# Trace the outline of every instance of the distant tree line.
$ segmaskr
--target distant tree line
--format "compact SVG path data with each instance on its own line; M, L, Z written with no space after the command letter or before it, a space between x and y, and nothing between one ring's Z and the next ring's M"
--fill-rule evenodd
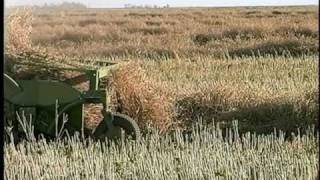
M170 8L170 6L171 5L167 4L163 6L155 5L147 5L149 4L143 5L138 5L130 4L126 4L125 3L124 8Z
M87 6L81 3L73 2L62 2L64 3L56 4L48 4L46 3L42 6L33 6L36 8L43 8L58 9L82 9L87 8Z

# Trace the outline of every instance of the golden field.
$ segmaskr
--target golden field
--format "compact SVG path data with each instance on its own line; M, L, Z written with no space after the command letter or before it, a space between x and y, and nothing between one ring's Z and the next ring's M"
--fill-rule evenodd
M154 127L164 132L172 129L189 127L200 119L205 122L220 122L228 127L232 120L238 120L240 129L261 132L271 132L275 128L290 132L299 127L303 129L317 121L318 111L317 69L318 65L318 15L316 6L298 7L204 8L169 9L96 9L62 10L38 9L32 11L32 19L29 23L28 38L20 40L18 44L28 44L55 54L64 55L64 61L71 63L78 59L122 61L130 62L114 74L109 88L111 99L122 99L110 102L114 108L136 119L141 128Z
M119 62L120 66L107 81L108 102L111 110L127 114L137 121L143 132L143 138L139 141L122 140L120 144L96 142L91 139L82 140L76 136L50 141L43 139L36 141L23 141L19 144L5 143L5 179L257 179L317 179L319 146L319 133L313 128L319 118L318 61L319 56L318 7L314 6L294 7L205 8L135 9L84 9L72 10L36 9L29 14L6 19L6 54L13 55L28 52L26 58L32 61L53 62L58 60L65 64L77 66L84 60L105 60ZM96 109L90 109L88 117L95 116ZM47 78L52 76L45 71L41 76ZM39 74L38 70L34 70L33 74ZM92 125L89 119L88 126Z
M35 10L33 25L32 39L34 43L71 56L110 58L144 58L151 59L164 58L219 57L226 55L235 56L258 54L274 54L278 51L286 50L294 56L318 52L318 12L315 6L305 7L286 7L226 8L197 8L175 9L118 9L95 9L73 10Z

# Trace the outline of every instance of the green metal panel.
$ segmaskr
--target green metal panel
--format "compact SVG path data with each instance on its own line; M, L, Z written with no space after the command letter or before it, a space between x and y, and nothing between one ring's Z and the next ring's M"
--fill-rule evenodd
M18 104L22 106L30 106L34 105L45 106L51 105L56 103L56 100L58 100L59 104L62 104L71 102L79 98L81 94L81 93L67 84L60 82L51 81L37 80L20 80L22 81L18 81L18 82L23 89L23 92L12 98L12 101L16 104Z
M35 129L38 133L42 133L53 137L55 136L56 126L55 111L55 106L48 106L44 107L37 107L37 115L38 115L35 122L34 121ZM83 104L78 104L65 111L64 114L67 115L67 123L63 126L65 127L62 128L67 129L69 134L72 134L77 131L81 132L83 116ZM58 126L58 130L59 132L62 127L63 119L63 114L59 117ZM62 105L61 109L62 108L66 105Z
M37 114L36 119L34 122L35 130L37 133L41 133L52 136L53 138L55 135L55 105L51 105L51 106L42 107L38 107L36 108ZM49 128L52 127L52 129Z
M87 74L89 78L89 91L94 91L98 90L99 86L99 72L95 70L91 71L88 71Z
M68 132L72 134L77 131L80 132L81 132L82 126L82 121L84 120L83 113L83 104L79 104L79 105L73 107L69 109L66 113L67 115L68 113L68 121L66 125L66 127L68 130Z

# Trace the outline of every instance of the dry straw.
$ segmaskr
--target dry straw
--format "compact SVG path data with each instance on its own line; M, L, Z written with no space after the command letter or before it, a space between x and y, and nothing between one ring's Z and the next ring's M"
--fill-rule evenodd
M172 100L169 95L164 88L159 86L147 77L137 62L132 62L125 64L113 73L111 85L112 84L113 92L111 96L113 97L111 101L115 105L113 108L132 117L137 120L139 125L141 128L154 127L158 129L163 132L169 129L173 124L172 116L173 116Z
M310 95L309 99L301 99L296 98L305 94L301 89L306 89L304 79L308 80L306 84L312 88L313 81L310 74L314 73L312 61L303 61L299 63L291 63L298 60L283 60L282 56L275 61L271 61L267 58L261 61L242 61L238 63L230 63L230 61L209 61L210 57L203 58L207 63L203 63L192 60L192 62L184 58L183 53L178 49L184 49L184 45L176 42L174 38L167 42L171 48L165 48L173 51L173 59L145 68L145 73L138 62L125 63L121 68L114 72L108 90L111 98L112 110L124 113L134 118L139 124L141 128L154 127L164 132L173 127L177 127L176 123L180 122L184 125L190 125L200 116L209 121L216 118L220 119L247 118L252 122L264 119L269 122L268 118L277 119L281 122L285 119L294 124L293 118L298 120L313 119L317 111L313 100L318 98ZM55 48L48 46L35 47L30 40L32 15L31 11L13 12L7 19L6 46L6 52L13 54L24 52L31 52L32 58L28 57L32 61L51 63L60 62L77 67L80 63L76 58L65 57L68 53L68 47L63 51L59 51ZM105 48L115 51L119 50L119 55L123 52L130 54L131 50L126 49L127 45L112 41L112 45L109 49L108 44L101 45L96 38L89 41L82 41L78 44L69 42L72 46L72 51L79 55L91 48L98 51L97 57L103 54L101 50ZM113 38L120 37L125 39L130 36L123 34L118 34L122 26L95 26L97 33L104 29L110 31L107 35ZM99 107L90 106L88 113L89 121L97 121ZM259 86L275 80L272 74L283 74L271 85L264 85L264 89L248 88L247 86ZM135 51L136 43L127 46L132 47L132 52L140 54L154 52L150 49L145 47L140 51ZM149 38L153 45L164 41L156 36L146 36L140 39ZM286 64L292 64L293 67L304 65L306 69L300 73L294 73L298 68L291 69L291 65L281 68ZM274 93L274 85L283 89L293 89L284 94L285 90ZM87 35L88 28L83 28L78 27L74 33L82 32ZM286 36L282 39L277 36L270 38L274 41L286 40L292 36ZM36 34L46 32L42 29L37 31L37 26L34 26ZM192 46L198 51L207 46ZM59 31L55 28L64 29L57 25L49 31ZM249 42L242 46L249 46L252 42L243 40L240 42ZM39 74L37 69L32 69L32 74ZM255 77L247 83L246 79L250 76ZM173 82L168 84L169 87L164 87L162 83ZM130 42L137 42L133 39L141 36L135 35ZM90 48L81 49L90 43ZM176 38L185 42L185 38ZM228 68L226 68L224 62L228 62ZM166 54L166 51L160 52L158 54ZM240 31L246 32L243 26ZM75 36L77 41L82 37ZM296 74L292 77L285 74ZM145 67L148 61L143 61ZM302 75L304 71L311 72ZM250 23L257 26L257 22ZM249 31L252 35L256 31ZM43 76L52 76L48 73ZM245 81L246 85L239 83ZM216 85L210 85L213 81ZM159 43L158 46L165 47ZM179 48L174 47L179 44ZM270 64L264 65L268 61ZM53 39L49 39L52 43ZM196 58L202 59L200 56Z
M19 10L21 11L16 11L10 14L8 17L6 24L6 40L5 47L6 53L12 53L14 54L19 53L23 51L30 51L32 46L31 45L31 40L30 36L32 31L32 14L31 10L22 10L24 11Z

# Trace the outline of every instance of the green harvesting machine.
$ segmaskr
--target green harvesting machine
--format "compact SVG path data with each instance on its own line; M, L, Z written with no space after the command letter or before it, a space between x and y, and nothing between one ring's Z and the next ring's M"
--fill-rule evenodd
M14 66L10 66L11 70L18 67L31 67L38 70L41 69L48 70L53 69L58 72L61 71L78 72L77 76L68 79L62 80L42 79L36 76L27 78L12 78L14 73L10 76L9 69L5 70L4 77L4 100L7 105L9 110L5 114L5 127L10 125L12 133L15 137L22 133L23 125L21 116L25 116L28 120L27 124L31 124L35 135L42 135L49 138L55 138L61 130L71 135L77 132L87 137L89 136L98 139L112 139L124 136L134 139L139 139L140 135L140 131L136 122L131 118L123 114L107 110L106 89L102 84L102 79L110 74L110 71L119 64L101 61L94 61L95 63L82 62L81 66L74 67L76 63L72 63L73 67L69 67L64 63L60 63L61 66L54 65L49 61L43 62L32 59L26 62L27 58L23 56L19 58L15 57ZM87 129L84 125L84 106L87 104L99 104L102 106L101 115L102 119L95 129ZM84 91L74 88L74 86L82 83L89 83L88 88Z

